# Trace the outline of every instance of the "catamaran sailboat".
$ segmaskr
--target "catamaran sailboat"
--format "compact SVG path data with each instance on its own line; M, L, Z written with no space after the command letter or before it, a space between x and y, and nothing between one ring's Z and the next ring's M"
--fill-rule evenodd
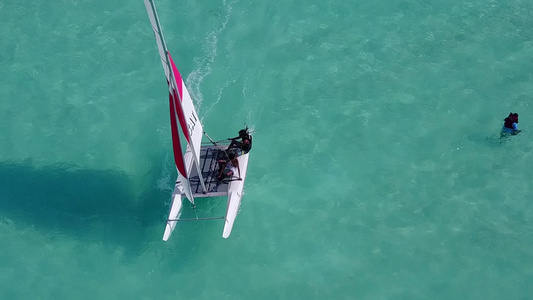
M170 121L175 164L178 174L172 196L170 211L163 237L164 242L168 240L179 221L218 219L224 219L225 223L222 236L228 239L240 206L249 158L249 154L245 151L237 157L240 172L231 177L220 180L219 161L229 158L227 150L229 144L228 140L215 142L203 131L203 127L197 114L190 95L177 68L174 63L165 42L155 5L153 0L144 0L155 37L169 90ZM227 197L227 207L225 216L212 218L179 219L186 198L195 208L195 199L205 197L223 197ZM209 139L209 143L201 143L204 135ZM184 138L183 143L187 145L183 151L180 136ZM240 131L248 134L248 129L246 128Z

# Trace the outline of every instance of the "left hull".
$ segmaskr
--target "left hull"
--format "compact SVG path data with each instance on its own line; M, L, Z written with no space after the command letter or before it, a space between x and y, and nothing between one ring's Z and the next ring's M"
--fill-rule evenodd
M172 202L168 218L163 238L163 241L167 241L169 239L177 224L177 220L181 214L183 203L182 195L179 193L173 193Z

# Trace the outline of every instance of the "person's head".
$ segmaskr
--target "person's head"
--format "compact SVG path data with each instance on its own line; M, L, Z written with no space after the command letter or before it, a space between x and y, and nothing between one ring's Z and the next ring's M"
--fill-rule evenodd
M244 138L248 136L248 133L246 129L241 129L239 132L239 137Z
M228 154L228 158L231 160L235 159L235 153L231 152Z
M511 113L513 112L509 113L509 116L504 120L506 120L510 121L514 123L518 123L518 114L516 113Z

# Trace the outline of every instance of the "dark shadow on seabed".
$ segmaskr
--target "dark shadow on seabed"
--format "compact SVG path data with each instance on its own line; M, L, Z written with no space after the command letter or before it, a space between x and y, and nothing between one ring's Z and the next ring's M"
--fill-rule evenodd
M140 195L132 195L131 180L123 173L111 170L86 170L62 166L35 168L29 165L0 163L0 216L13 220L17 227L32 226L37 231L59 235L67 235L73 238L107 244L115 244L124 248L125 252L134 255L141 252L147 240L147 229L155 224L160 224L163 216L162 201L154 201L154 199L166 199L162 192L147 184L148 189Z

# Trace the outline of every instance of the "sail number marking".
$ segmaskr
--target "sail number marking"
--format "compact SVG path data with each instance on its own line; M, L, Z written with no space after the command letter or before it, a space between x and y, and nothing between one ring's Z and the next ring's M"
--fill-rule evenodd
M189 130L189 134L192 135L193 132L196 125L198 121L198 119L194 112L195 111L191 111L191 117L189 117L187 124Z

